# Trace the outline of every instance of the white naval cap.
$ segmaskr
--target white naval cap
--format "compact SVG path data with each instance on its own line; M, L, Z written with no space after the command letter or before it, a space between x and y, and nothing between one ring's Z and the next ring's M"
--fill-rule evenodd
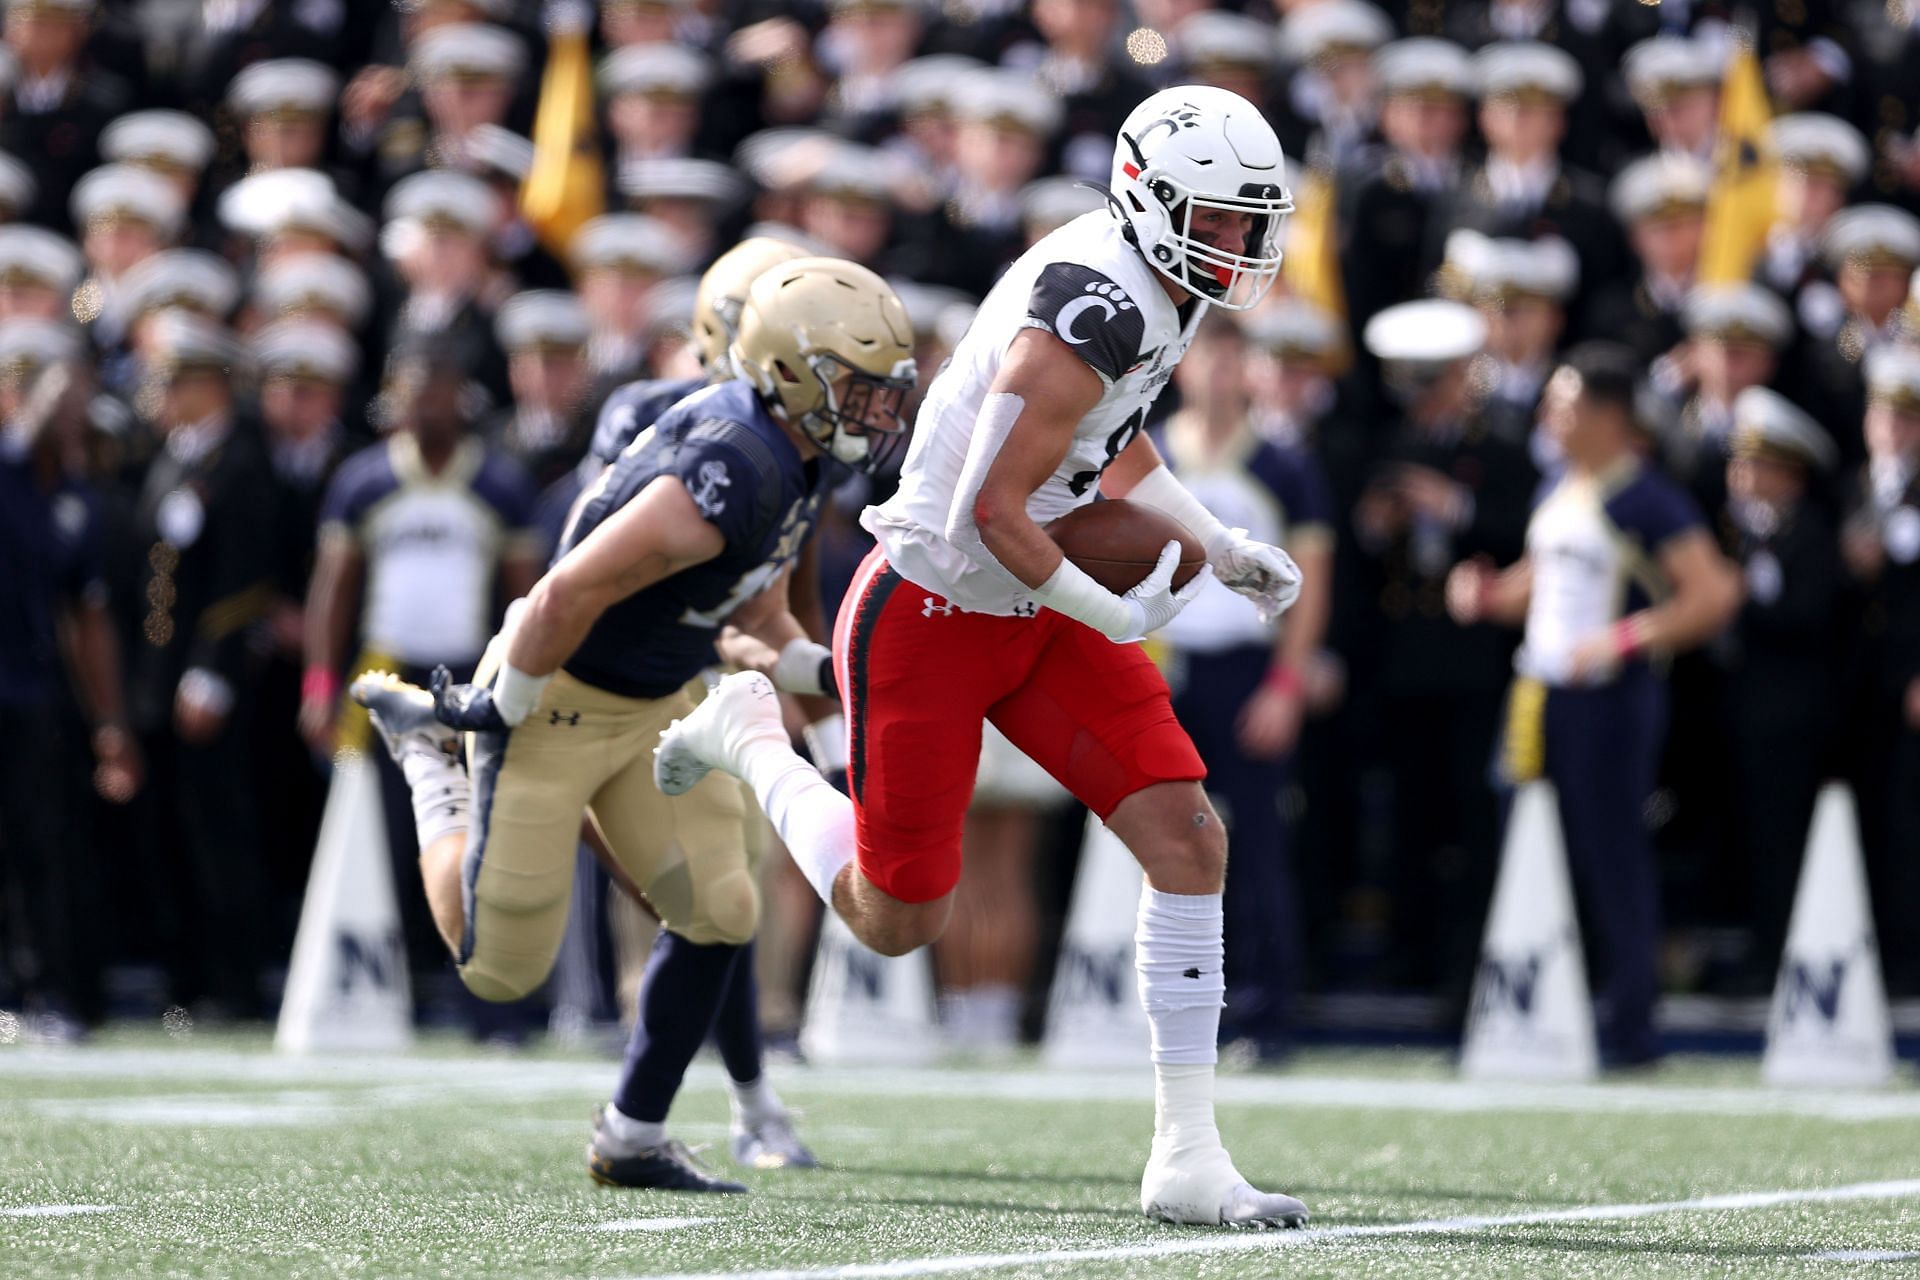
M1397 40L1378 49L1373 56L1372 66L1382 94L1389 96L1444 96L1464 99L1474 96L1476 81L1472 60L1464 48L1450 41L1425 37Z
M591 332L590 320L582 303L573 293L561 290L541 289L520 292L507 299L496 313L495 332L502 347L509 352L525 350L567 350L581 348L588 342Z
M357 252L371 243L373 220L342 198L330 176L314 169L279 169L253 174L237 182L220 197L217 211L229 229L261 239L290 232L311 232Z
M524 180L531 171L535 156L535 147L531 140L498 125L483 122L471 128L463 140L464 150L462 158L470 169L489 175L500 175L518 182Z
M1058 97L1029 77L1016 72L994 71L974 76L964 83L953 104L954 116L961 121L982 122L1021 129L1044 138L1051 135L1061 126L1063 110Z
M1362 337L1368 350L1381 360L1415 363L1445 363L1472 357L1483 348L1487 335L1487 322L1475 308L1459 302L1443 299L1430 299L1399 304L1380 311L1367 322Z
M1787 457L1822 471L1831 469L1837 462L1837 451L1826 431L1809 415L1777 392L1761 385L1742 390L1732 404L1733 422L1731 444L1735 456L1756 456Z
M164 172L180 171L201 172L215 152L215 137L209 128L195 117L179 111L155 109L136 112L121 116L109 123L100 135L99 150L107 161L132 163Z
M1449 234L1445 249L1445 271L1461 278L1466 295L1483 298L1537 297L1563 303L1573 294L1579 279L1579 257L1567 240L1554 236L1531 239L1512 237L1491 237L1464 227Z
M1683 36L1659 35L1639 42L1628 50L1622 62L1622 69L1631 96L1643 107L1661 102L1680 89L1720 84L1723 73L1722 60L1715 49L1703 41Z
M321 382L341 386L350 383L358 371L361 356L358 347L349 337L334 326L311 320L289 319L268 325L254 335L251 344L253 361L264 379L282 378Z
M504 28L482 23L453 23L430 28L413 42L409 60L412 71L424 83L450 78L459 80L514 79L519 75L526 61L526 51L520 38Z
M1319 3L1290 10L1280 21L1277 36L1278 49L1284 58L1296 64L1306 64L1338 52L1371 52L1394 38L1394 28L1390 19L1377 7L1362 0L1325 0Z
M0 285L37 284L63 294L69 292L81 281L85 268L83 256L73 242L46 229L26 224L0 225Z
M1282 358L1326 359L1341 352L1347 343L1341 324L1332 313L1300 297L1289 297L1247 313L1243 325L1248 341L1267 352Z
M841 143L828 153L824 161L805 183L806 189L812 194L890 204L894 201L891 159L878 149L851 143Z
M1544 98L1566 103L1578 97L1584 86L1584 77L1578 62L1569 54L1556 46L1536 41L1501 41L1487 45L1474 56L1473 63L1481 98L1512 97Z
M72 192L71 207L75 222L83 228L102 221L137 221L152 226L163 239L171 240L179 234L185 219L184 199L173 184L149 170L124 163L103 165L82 176Z
M973 311L978 304L971 296L957 289L896 277L887 280L904 307L916 338L921 339L939 337L942 316L956 308Z
M1902 412L1920 415L1920 350L1898 345L1883 344L1870 349L1864 360L1864 376L1870 400L1889 404Z
M27 11L71 18L89 17L97 9L96 0L6 0L6 11Z
M1030 234L1035 230L1050 231L1084 214L1106 207L1108 197L1075 178L1064 176L1051 176L1028 183L1018 194L1022 219Z
M803 125L762 130L748 136L734 150L732 163L762 189L770 191L791 191L804 187L846 143L823 129Z
M1266 71L1277 61L1278 51L1273 24L1240 14L1218 10L1203 10L1187 18L1180 26L1176 40L1180 63L1188 69L1210 66L1243 67Z
M677 274L691 265L673 230L660 219L643 214L616 213L597 216L578 229L569 246L569 256L577 270L612 268L664 276Z
M421 227L429 226L457 230L476 237L486 236L492 229L496 219L496 197L484 181L469 174L449 169L430 169L411 174L394 185L385 201L383 211L389 222L408 222Z
M0 207L15 214L31 204L38 190L38 183L29 166L8 153L0 152Z
M649 291L645 303L646 315L643 328L649 338L664 335L686 335L692 332L699 285L699 276L681 275L662 280Z
M148 256L124 273L114 294L114 306L124 321L131 321L156 310L184 308L220 321L232 312L240 296L240 283L236 272L225 260L212 253L195 249L172 249Z
M74 362L82 358L83 348L80 336L72 327L59 322L20 317L0 322L0 378L18 379L34 371L54 365Z
M1845 187L1851 187L1865 176L1871 162L1871 152L1865 137L1847 121L1826 113L1803 112L1776 117L1768 127L1768 138L1775 155L1782 164L1795 168L1830 173Z
M323 63L303 58L281 58L252 63L238 73L228 87L227 102L242 116L313 116L330 113L338 94L341 81L337 73Z
M907 116L950 111L957 96L971 78L989 70L988 65L974 58L956 54L932 54L910 60L895 70L889 82L894 104L902 115Z
M1685 210L1704 210L1711 181L1711 171L1705 163L1693 157L1663 150L1643 157L1624 167L1615 178L1609 192L1609 202L1617 218L1628 223Z
M165 376L184 369L214 368L237 373L244 365L244 349L226 326L189 311L174 309L156 313L148 336L147 365L148 371Z
M1690 292L1683 307L1682 318L1683 328L1689 335L1766 346L1779 350L1785 346L1793 332L1792 320L1786 305L1770 290L1749 281L1700 286Z
M716 161L693 158L676 157L638 160L623 163L618 170L618 186L622 195L631 200L674 198L706 201L722 205L729 205L744 198L747 193L746 183L732 167Z
M1891 205L1874 203L1851 206L1836 213L1830 221L1822 238L1822 253L1827 262L1835 268L1849 262L1886 266L1891 265L1910 270L1920 263L1920 219L1900 208Z
M371 308L371 289L364 272L345 258L318 253L293 256L276 262L259 273L254 282L253 303L268 316L279 317L321 310L336 316L349 328L356 328L365 320Z
M714 70L710 59L695 50L678 45L653 43L621 47L604 59L597 72L597 81L603 93L610 95L638 94L695 98L704 93L713 80Z

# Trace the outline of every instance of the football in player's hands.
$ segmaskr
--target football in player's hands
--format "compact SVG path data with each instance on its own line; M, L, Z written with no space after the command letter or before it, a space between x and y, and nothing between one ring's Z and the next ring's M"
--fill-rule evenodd
M1122 596L1149 576L1167 542L1180 542L1181 556L1172 580L1175 588L1184 587L1208 561L1202 544L1181 523L1155 508L1121 499L1094 501L1044 525L1044 531L1055 541L1066 557L1106 589Z

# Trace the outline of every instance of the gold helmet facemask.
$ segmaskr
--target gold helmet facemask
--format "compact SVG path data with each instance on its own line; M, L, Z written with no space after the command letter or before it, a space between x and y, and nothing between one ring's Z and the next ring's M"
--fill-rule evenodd
M738 335L729 354L737 369L772 407L834 459L867 471L877 470L905 437L904 400L917 382L912 329L903 305L885 281L859 264L832 258L803 258L779 265L756 278L742 309Z

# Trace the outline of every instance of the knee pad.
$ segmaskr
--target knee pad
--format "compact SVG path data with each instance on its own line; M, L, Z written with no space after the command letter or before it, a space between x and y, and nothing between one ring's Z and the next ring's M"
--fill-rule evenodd
M480 999L497 1003L514 1001L529 995L540 987L551 968L551 960L535 956L505 955L491 955L477 953L466 963L456 970L467 989Z
M700 889L691 917L683 924L669 923L675 933L691 942L703 945L723 944L739 946L751 941L757 929L760 911L758 883L743 869L731 871Z

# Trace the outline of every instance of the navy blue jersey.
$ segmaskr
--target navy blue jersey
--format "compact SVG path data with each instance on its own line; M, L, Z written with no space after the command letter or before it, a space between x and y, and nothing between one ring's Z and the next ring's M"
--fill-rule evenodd
M766 413L748 383L735 381L709 387L675 404L623 451L591 489L560 548L563 556L660 476L677 475L702 515L725 535L726 549L713 560L685 569L613 605L596 623L564 669L582 681L622 696L656 698L675 691L716 659L711 645L718 629L740 605L775 581L798 558L833 476L819 459L804 463L792 443Z
M612 463L642 431L656 422L672 406L705 386L705 377L641 380L622 385L605 401L599 414L590 448L591 455L603 463Z

